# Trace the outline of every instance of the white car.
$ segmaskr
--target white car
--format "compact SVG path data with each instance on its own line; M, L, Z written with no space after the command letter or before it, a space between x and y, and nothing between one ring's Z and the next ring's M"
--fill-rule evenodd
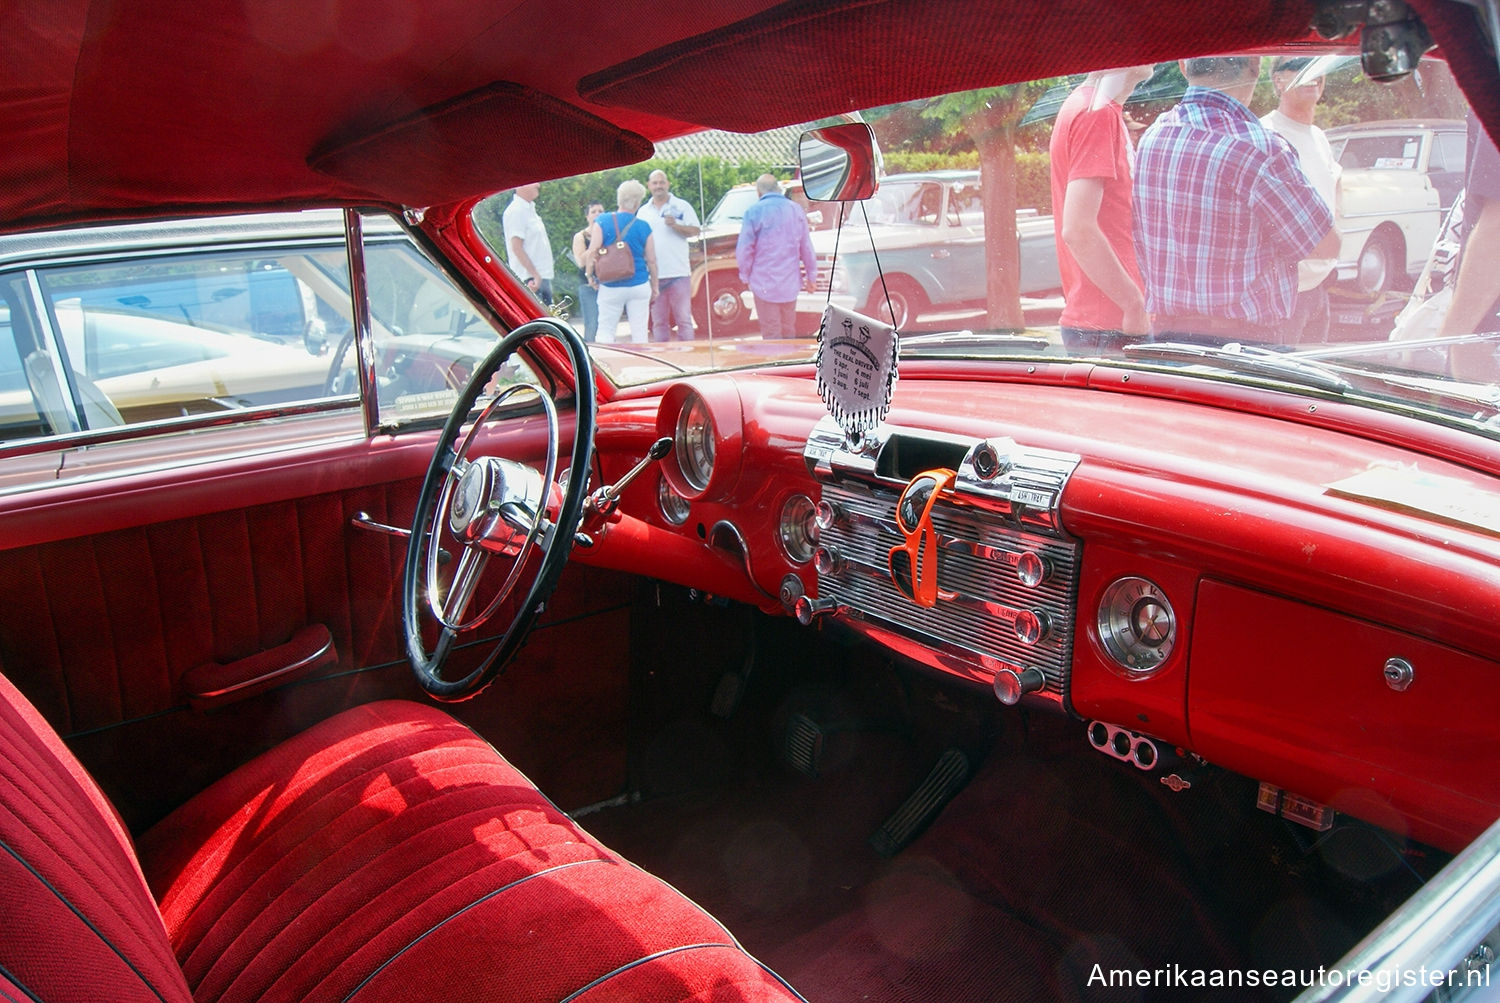
M1410 278L1420 272L1428 257L1446 211L1463 184L1466 143L1465 123L1455 119L1379 121L1332 128L1326 134L1342 170L1336 225L1342 237L1337 272L1337 279L1372 297L1408 285Z

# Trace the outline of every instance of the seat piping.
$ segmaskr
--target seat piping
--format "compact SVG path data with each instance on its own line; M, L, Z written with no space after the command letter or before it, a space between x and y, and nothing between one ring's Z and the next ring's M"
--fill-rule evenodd
M615 863L603 857L564 863L529 874L489 892L438 921L384 961L343 998L343 1003L348 1003L387 967L395 962L398 958L446 924L491 899L534 878L554 873L563 869L583 864L603 863L610 864Z
M39 883L80 920L98 939L101 943L108 947L157 999L165 1002L165 998L160 992L116 945L99 930L97 926L39 872L35 867L4 840L0 840L0 847L30 873Z

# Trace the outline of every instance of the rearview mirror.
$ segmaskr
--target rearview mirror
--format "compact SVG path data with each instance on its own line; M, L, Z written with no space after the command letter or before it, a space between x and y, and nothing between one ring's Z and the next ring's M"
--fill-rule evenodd
M810 201L847 201L867 199L874 195L877 185L877 155L874 134L866 123L859 122L824 127L804 133L799 141L799 171L805 194Z

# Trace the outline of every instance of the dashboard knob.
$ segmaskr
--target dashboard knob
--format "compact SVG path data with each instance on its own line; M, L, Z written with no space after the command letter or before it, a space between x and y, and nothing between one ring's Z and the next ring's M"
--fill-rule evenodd
M1044 610L1022 610L1016 614L1012 627L1018 640L1027 645L1035 645L1046 639L1050 632L1051 626L1050 619Z
M833 502L820 500L816 505L814 517L814 522L819 531L826 531L838 524L847 520L847 515L842 506Z
M1024 695L1040 690L1045 685L1046 679L1042 672L1035 668L1028 668L1018 672L1008 667L995 672L993 687L996 695L1000 702L1008 706L1016 705Z
M810 625L819 618L835 613L841 609L841 604L831 598L813 598L803 594L795 600L793 612L798 622L804 626Z
M847 570L847 562L838 548L831 546L818 546L814 552L814 568L819 576L836 578L842 576Z
M1046 560L1035 552L1027 550L1018 556L1016 564L1017 577L1021 584L1029 588L1037 588L1049 578L1051 570Z

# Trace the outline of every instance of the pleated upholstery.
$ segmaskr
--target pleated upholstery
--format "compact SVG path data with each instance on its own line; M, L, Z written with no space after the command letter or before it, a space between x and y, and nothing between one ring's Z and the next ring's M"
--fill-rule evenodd
M163 924L125 831L105 797L42 718L6 678L0 677L0 987L6 999L127 1003L138 1000L187 1001L192 998L170 948Z
M579 829L482 740L436 708L394 701L356 707L281 745L208 789L147 833L140 843L142 866L159 901L170 941L196 1000L497 1000L516 1001L696 999L694 984L743 987L735 995L703 999L781 1000L798 998L742 951L718 923L671 887L618 858ZM641 996L632 988L640 978L655 978L657 988Z

